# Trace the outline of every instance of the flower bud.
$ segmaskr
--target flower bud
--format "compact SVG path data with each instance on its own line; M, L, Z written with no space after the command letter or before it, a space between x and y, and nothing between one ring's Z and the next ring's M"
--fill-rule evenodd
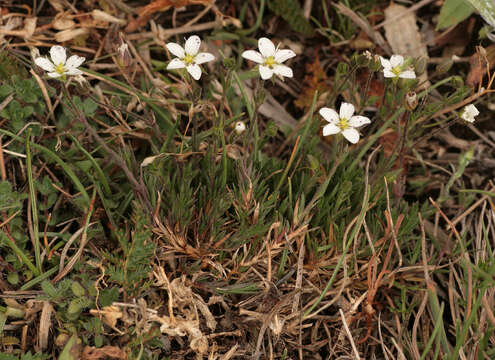
M370 61L369 65L369 69L374 72L375 72L379 71L382 67L380 56L375 54Z
M223 63L226 69L227 68L229 70L234 70L237 65L235 59L230 57L227 57L223 59Z
M417 107L418 103L417 95L416 92L412 91L411 91L406 94L404 103L405 107L408 111L412 111Z
M33 61L35 60L33 59L39 58L41 56L38 48L32 47L30 50L30 54Z
M239 121L235 123L235 128L234 126L235 131L238 135L242 134L246 129L246 126L244 122L243 121Z
M117 60L120 66L124 67L128 67L132 62L132 57L129 51L128 46L126 43L122 42L120 46L117 49Z
M453 61L450 57L444 60L436 66L436 71L438 74L442 74L446 73L450 70L453 65Z
M73 77L73 79L76 83L76 87L79 93L83 94L87 94L91 92L91 86L84 76L82 75L77 75Z
M419 75L423 74L426 70L427 66L427 61L426 57L422 56L415 60L415 62L414 66L416 74Z
M257 90L254 96L255 103L259 105L263 104L265 100L266 96L266 94L263 88L261 88Z

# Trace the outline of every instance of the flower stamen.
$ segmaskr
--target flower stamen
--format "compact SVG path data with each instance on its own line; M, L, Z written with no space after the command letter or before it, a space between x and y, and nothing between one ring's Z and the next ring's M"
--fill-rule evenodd
M63 63L58 64L55 68L55 72L61 75L63 75L66 71L66 70Z
M272 56L270 56L265 59L265 65L269 67L269 68L273 68L273 67L276 63L274 57Z
M337 126L343 131L344 130L348 128L349 128L349 123L348 119L344 118L340 118L340 119Z
M187 54L186 54L183 60L187 65L190 65L194 63L194 56Z

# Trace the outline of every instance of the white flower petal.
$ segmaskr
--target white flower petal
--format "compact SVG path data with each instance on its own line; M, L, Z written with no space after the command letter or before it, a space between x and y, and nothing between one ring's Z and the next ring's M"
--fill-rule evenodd
M77 55L73 55L68 58L66 63L65 66L67 68L76 68L80 66L85 60L85 58Z
M188 65L186 68L189 73L195 80L199 80L202 72L200 67L196 64L190 64L192 65Z
M352 104L343 102L340 107L339 115L340 119L347 119L347 120L351 119L354 113L355 109L353 105Z
M171 42L166 44L166 48L170 51L169 52L176 56L180 58L184 58L185 57L185 53L184 49L180 45L176 43Z
M479 111L474 104L470 104L465 107L465 111L466 111L474 117L475 116L479 115L480 112Z
M479 116L479 110L472 104L465 106L462 112L461 117L463 119L468 122L473 123L475 120L475 118L478 114Z
M362 126L366 124L370 124L371 122L369 118L364 116L353 116L349 121L349 125L352 127L357 128Z
M47 75L52 78L57 78L61 76L63 76L57 72L49 72Z
M408 70L401 72L399 75L400 78L415 79L416 77L415 72L412 70Z
M260 75L263 80L266 80L271 78L273 74L273 70L266 66L260 65L259 67L259 71Z
M337 112L335 110L325 107L324 107L319 110L320 115L327 121L330 123L336 124L339 120L339 116Z
M51 47L50 52L51 59L55 66L57 66L60 64L65 64L66 60L66 49L63 47L58 45L54 45L56 46Z
M273 73L280 76L287 77L293 77L293 74L292 69L285 65L277 64L273 66Z
M201 52L196 55L194 60L196 64L202 64L211 61L215 60L215 56L213 54L205 52Z
M398 66L400 66L403 64L404 60L403 56L399 55L392 55L390 59L390 63L393 69L394 68Z
M461 118L466 121L472 123L475 121L475 118L472 116L466 111L465 111L461 114Z
M44 70L50 72L51 72L55 71L55 67L53 63L51 61L44 57L39 57L34 60L34 61L36 65L40 67Z
M68 75L82 75L83 73L82 71L76 68L68 68L64 73Z
M389 78L395 78L396 76L393 72L388 69L384 69L383 71L384 77Z
M382 65L384 69L391 69L392 67L390 61L380 56L380 60Z
M198 53L201 43L201 39L197 35L193 35L188 38L185 43L185 53L189 55L194 56Z
M342 135L350 142L354 144L356 144L359 140L359 133L356 129L352 128L347 128L346 130L342 131Z
M171 60L167 66L167 70L179 69L187 67L186 66L186 64L182 60L178 58L175 58Z
M341 130L337 125L336 125L332 123L329 123L323 127L323 136L327 136L336 134L342 131Z
M280 50L276 51L274 58L277 63L282 63L291 58L296 56L295 52L289 49L284 49L286 50Z
M242 53L242 57L248 60L250 60L260 64L264 62L263 56L258 52L253 50L247 50Z
M261 53L265 58L272 56L275 56L275 47L272 41L267 38L262 37L258 41L258 46Z

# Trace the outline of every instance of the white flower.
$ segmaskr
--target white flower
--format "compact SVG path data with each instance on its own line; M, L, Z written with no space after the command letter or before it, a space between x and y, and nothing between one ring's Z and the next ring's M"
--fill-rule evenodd
M292 69L285 65L280 64L291 58L297 56L293 51L288 49L280 50L274 46L273 42L267 38L260 38L258 41L259 52L252 50L247 50L242 53L242 57L260 64L259 67L260 77L264 80L270 79L274 74L283 77L293 77Z
M45 57L38 57L34 59L35 64L43 69L48 72L48 77L56 78L68 75L81 75L84 73L77 68L85 61L85 58L77 55L72 55L67 59L66 53L66 49L61 46L58 45L51 47L50 52L51 61Z
M473 123L475 120L475 118L478 114L479 116L479 110L472 104L465 106L461 114L461 118L468 122Z
M214 60L215 58L213 54L205 52L198 52L201 44L201 39L196 34L186 39L184 48L178 44L173 42L166 44L167 49L174 55L178 57L171 60L167 67L167 70L186 68L189 73L195 80L199 80L202 72L199 65Z
M391 78L398 78L396 77L403 78L412 79L416 78L415 72L412 70L403 70L404 62L404 58L400 55L392 55L392 57L388 60L380 56L381 65L382 63L383 69L384 77Z
M237 121L234 128L236 133L239 135L245 131L246 130L246 126L244 122L242 121Z
M354 144L359 141L359 132L355 129L371 122L369 118L362 116L353 116L355 109L352 104L343 102L341 105L339 115L335 110L324 107L319 110L320 115L330 123L323 127L323 136L333 135L341 132L344 137L350 142Z

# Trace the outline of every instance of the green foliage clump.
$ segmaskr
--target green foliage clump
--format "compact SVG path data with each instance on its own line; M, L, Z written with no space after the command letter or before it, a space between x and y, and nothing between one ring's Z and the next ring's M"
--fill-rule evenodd
M13 132L17 132L23 128L27 119L34 117L42 116L45 110L45 104L41 90L35 78L21 79L18 75L13 75L10 82L0 80L0 102L5 100L9 95L13 95L13 99L8 104L5 108L0 111L0 116L9 120L9 127ZM39 127L33 127L33 135L38 135L40 131ZM53 93L53 88L47 87L49 93Z

